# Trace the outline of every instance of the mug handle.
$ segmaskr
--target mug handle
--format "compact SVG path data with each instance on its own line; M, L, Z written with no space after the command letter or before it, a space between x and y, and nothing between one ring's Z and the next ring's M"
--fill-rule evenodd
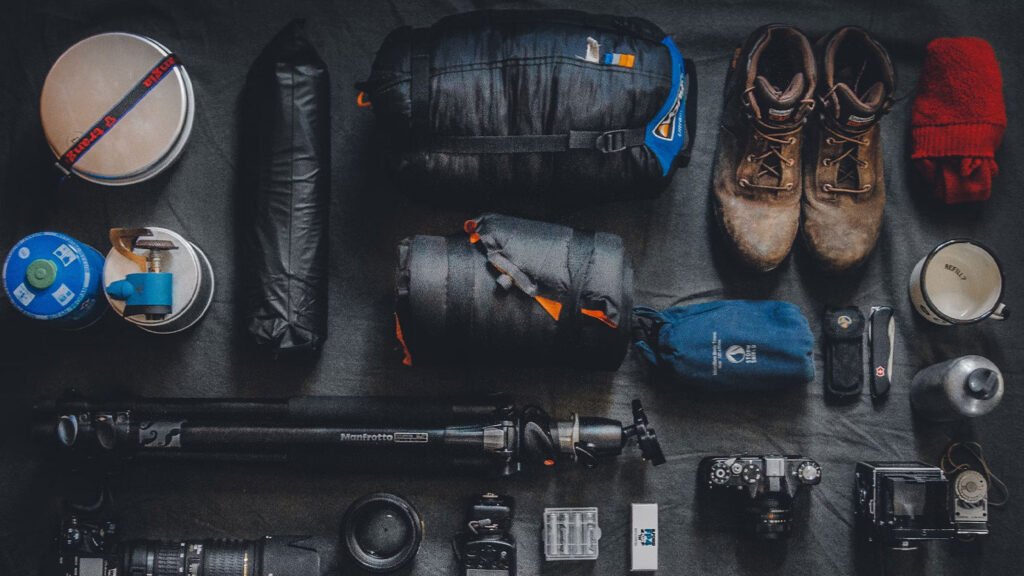
M999 303L994 310L990 316L992 319L1001 321L1006 319L1010 316L1010 312L1004 303Z

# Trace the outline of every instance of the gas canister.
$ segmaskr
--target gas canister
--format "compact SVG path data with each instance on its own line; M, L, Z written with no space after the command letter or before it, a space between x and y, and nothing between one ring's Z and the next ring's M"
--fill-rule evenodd
M107 308L106 302L99 296L104 260L102 255L92 247L62 233L46 231L27 236L17 243L8 254L3 269L3 283L7 296L18 311L29 318L48 322L57 327L68 329L80 329L95 323Z

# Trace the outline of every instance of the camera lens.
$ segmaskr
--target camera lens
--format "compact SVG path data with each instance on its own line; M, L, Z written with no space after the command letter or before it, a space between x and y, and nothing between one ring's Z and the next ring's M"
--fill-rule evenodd
M791 529L792 503L790 499L784 495L766 495L752 501L747 508L747 514L748 528L759 538L773 540L787 537Z
M258 543L243 541L216 541L167 543L146 541L140 541L127 544L124 553L126 574L144 574L154 576L181 576L182 574L198 576L237 576L258 575L257 566L259 559Z
M378 573L396 571L409 563L416 556L422 537L422 522L418 514L409 502L393 494L379 493L366 496L351 505L343 521L343 538L347 549L353 560L364 569Z

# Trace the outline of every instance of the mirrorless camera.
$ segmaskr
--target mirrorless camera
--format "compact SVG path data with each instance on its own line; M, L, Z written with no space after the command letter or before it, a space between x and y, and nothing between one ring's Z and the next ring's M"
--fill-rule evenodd
M817 462L809 458L795 455L768 455L762 456L741 455L710 457L703 459L699 468L699 484L713 492L730 491L742 493L747 500L742 515L745 530L762 539L779 539L788 536L791 530L792 506L801 486L818 484L821 479L821 469Z
M316 539L303 537L267 537L257 540L206 540L162 542L154 541L138 541L120 542L115 524L109 521L89 522L72 515L63 522L59 544L57 576L321 576L321 558Z
M453 541L453 545L460 567L460 575L465 576L516 576L516 543L511 531L514 507L514 498L488 493L481 496L470 506L467 523L468 531L457 535Z
M963 469L948 478L941 468L918 462L862 462L857 464L855 472L856 509L859 529L866 533L867 540L895 548L912 549L921 541L966 538L988 534L988 484L985 476L975 470Z

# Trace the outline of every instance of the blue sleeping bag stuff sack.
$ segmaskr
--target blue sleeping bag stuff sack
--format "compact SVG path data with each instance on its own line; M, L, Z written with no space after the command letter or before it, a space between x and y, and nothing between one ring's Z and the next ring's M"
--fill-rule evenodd
M757 390L776 390L812 382L815 375L813 355L814 339L806 319L796 305L779 301L750 301L737 300L710 302L658 311L641 307L635 308L635 346L651 363L671 378L710 391Z

